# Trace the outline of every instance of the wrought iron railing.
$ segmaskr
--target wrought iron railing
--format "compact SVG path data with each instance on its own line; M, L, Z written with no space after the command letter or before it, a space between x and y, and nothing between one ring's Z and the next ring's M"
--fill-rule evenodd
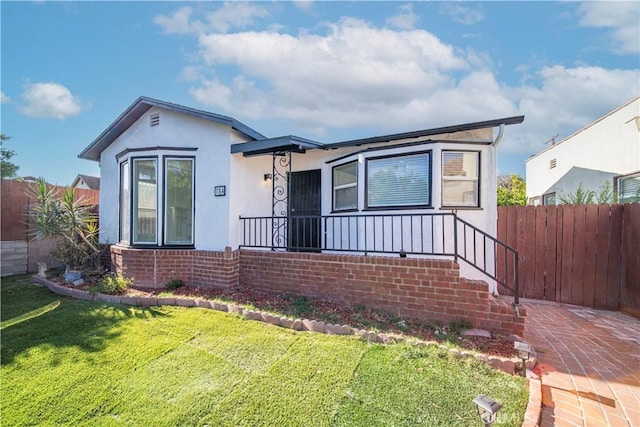
M461 259L496 282L514 296L516 306L518 302L518 254L516 250L452 213L428 213L424 214L376 214L352 215L240 217L241 225L241 248L265 248L277 251L334 252L347 252L364 255L376 253L398 254L402 257L409 255L421 255L453 257L456 262Z

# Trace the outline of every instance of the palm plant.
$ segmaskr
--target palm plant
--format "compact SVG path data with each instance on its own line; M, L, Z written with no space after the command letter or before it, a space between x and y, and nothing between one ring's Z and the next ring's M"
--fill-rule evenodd
M28 195L34 199L36 203L29 208L27 215L29 227L28 232L31 237L38 240L46 240L63 239L52 254L66 265L68 269L77 269L100 268L100 257L102 250L98 242L98 235L97 216L92 212L92 208L83 204L84 197L76 198L74 188L67 188L61 192L56 188L49 185L40 177L28 191Z

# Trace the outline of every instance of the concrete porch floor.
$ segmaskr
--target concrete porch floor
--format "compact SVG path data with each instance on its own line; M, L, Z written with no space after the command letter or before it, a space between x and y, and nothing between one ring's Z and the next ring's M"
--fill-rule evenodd
M618 312L605 311L544 301L522 300L522 304L527 310L524 338L537 349L538 367L534 370L542 379L542 411L541 426L640 426L640 320Z

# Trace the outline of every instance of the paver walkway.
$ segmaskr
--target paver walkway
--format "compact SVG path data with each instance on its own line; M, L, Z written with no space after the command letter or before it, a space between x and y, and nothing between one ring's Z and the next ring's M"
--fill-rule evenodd
M640 320L620 313L540 301L524 300L522 305L527 309L524 338L535 347L538 353L538 366L535 371L541 376L543 405L541 426L640 426Z

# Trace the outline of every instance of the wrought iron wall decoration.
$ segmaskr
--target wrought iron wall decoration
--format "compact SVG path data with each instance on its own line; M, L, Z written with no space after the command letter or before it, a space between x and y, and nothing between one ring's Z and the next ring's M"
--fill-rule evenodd
M275 152L273 155L272 178L272 232L273 246L277 246L281 247L286 246L287 236L287 223L288 209L289 187L289 178L291 171L291 152Z

